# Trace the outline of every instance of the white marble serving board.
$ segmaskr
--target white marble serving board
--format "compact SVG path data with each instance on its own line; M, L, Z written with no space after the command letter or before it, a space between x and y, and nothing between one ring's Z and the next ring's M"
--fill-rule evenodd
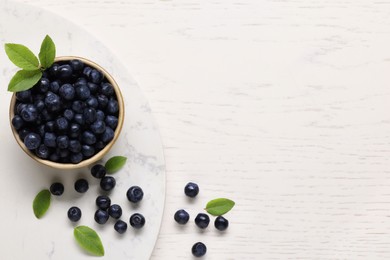
M140 212L146 217L146 226L137 232L130 227L124 235L117 234L113 228L114 221L111 219L103 226L94 223L95 199L98 194L102 194L97 180L91 177L87 168L72 172L55 170L39 164L28 157L17 145L10 130L8 115L8 108L11 94L6 91L9 80L17 68L8 60L3 50L0 50L0 87L0 118L0 176L1 218L0 223L1 259L88 259L92 256L81 250L73 238L73 227L77 225L87 225L95 229L100 235L105 248L105 259L148 259L152 252L159 232L165 200L165 169L162 144L159 133L146 99L122 63L105 47L85 31L68 21L45 11L28 6L0 0L0 41L2 46L7 42L22 43L30 47L37 54L44 35L49 34L57 45L57 56L68 55L82 56L96 62L106 68L116 80L121 88L125 100L126 114L124 126L120 137L106 159L113 155L123 155L128 157L128 161L124 169L115 174L117 186L110 194L113 203L120 204L124 211L122 219L128 223L131 213ZM40 221L34 217L32 209L33 198L41 189L49 187L55 181L64 182L66 192L60 197L52 197L52 204L46 215ZM138 207L134 207L126 200L126 190L133 185L139 185L144 189L145 197ZM91 187L86 194L81 195L74 192L73 183L80 177L88 178ZM81 208L83 215L78 224L72 224L67 218L67 209L73 205Z

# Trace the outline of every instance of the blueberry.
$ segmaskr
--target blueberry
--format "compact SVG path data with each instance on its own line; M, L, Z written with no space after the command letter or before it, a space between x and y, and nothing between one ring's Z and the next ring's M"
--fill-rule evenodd
M179 210L175 213L174 218L177 223L182 225L186 224L189 220L190 216L189 215L185 210L181 209L182 210Z
M137 203L143 199L143 194L144 196L143 190L138 186L133 186L129 188L126 194L127 197L130 202Z
M110 191L114 188L116 184L116 180L112 177L110 176L106 176L102 178L100 182L100 187L105 191Z
M196 183L190 182L188 183L187 183L184 189L185 196L186 194L187 196L192 198L196 197L199 192L199 187Z
M27 102L31 101L31 91L29 90L23 90L25 91L16 92L16 99L19 101L23 102Z
M215 220L214 225L217 230L223 231L227 229L229 225L229 221L222 216L218 216Z
M30 130L26 128L23 128L19 130L18 133L21 140L25 140L23 139L31 132Z
M92 94L96 94L99 89L99 85L96 84L91 82L88 82L87 85L90 90L90 91Z
M91 172L92 176L99 179L103 178L106 174L106 169L103 165L99 164L94 165L91 169Z
M69 127L69 123L67 119L64 117L60 117L55 120L55 126L58 131L63 132L67 131Z
M53 121L47 121L45 124L45 131L49 132L53 132L55 129L55 122Z
M99 224L105 224L107 221L109 217L108 212L101 209L98 209L95 213L94 217L95 221Z
M76 92L74 88L71 84L63 84L60 88L58 94L59 92L59 96L66 100L73 100L75 96Z
M96 137L92 132L88 131L84 131L82 134L81 139L81 141L85 144L91 145L95 143L96 143Z
M205 255L207 251L207 248L205 244L201 242L198 242L194 244L191 251L192 251L192 254L196 257L201 257Z
M75 190L79 193L83 193L87 192L88 188L89 190L89 185L87 180L83 179L80 179L76 181L74 185Z
M108 97L108 96L112 96L114 94L114 90L113 86L109 83L102 83L101 86L101 93Z
M53 195L57 196L61 196L63 194L64 190L64 185L61 183L60 183L56 182L58 183L53 183L50 187L50 191Z
M70 162L74 164L76 164L82 161L83 160L83 156L82 153L72 153L70 156Z
M24 124L24 121L21 116L17 115L15 115L12 120L12 124L15 129L18 130L22 128ZM101 122L100 120L99 122Z
M36 150L35 152L37 156L43 159L47 159L49 157L50 153L49 148L43 144L41 144Z
M97 99L99 104L99 108L104 109L107 105L109 100L108 99L105 95L100 94L96 97Z
M88 83L86 78L82 77L81 77L77 79L75 83L75 86L84 85L82 84L87 84Z
M111 203L111 201L109 197L104 195L103 195L96 197L96 204L99 209L106 210L110 207Z
M20 115L25 122L31 122L35 121L38 117L38 112L37 108L33 105L32 104L28 104L27 106L23 108L20 114Z
M90 127L91 131L95 134L102 134L105 130L106 127L104 122L99 120L100 121L95 121Z
M99 110L97 110L96 113L96 120L103 121L105 120L105 113L103 111Z
M109 100L107 105L106 110L108 114L117 114L119 110L119 106L117 101L115 100Z
M145 223L145 219L144 216L139 213L135 213L132 215L131 216L129 221L131 226L136 229L139 229L143 227Z
M76 113L82 113L86 105L83 101L77 100L73 102L72 105L72 110Z
M28 133L24 139L24 143L26 147L30 150L34 150L38 148L41 143L41 138L38 134L34 133Z
M61 135L57 137L56 140L57 147L61 149L65 149L68 148L69 144L69 137L65 135Z
M56 152L60 158L64 158L69 157L69 155L70 153L68 149L64 149L58 148L57 147Z
M80 220L82 215L81 210L77 207L71 207L68 211L68 217L72 222L76 222Z
M95 144L95 151L97 152L103 149L105 146L104 142L100 141L97 141Z
M76 60L71 60L70 63L70 65L74 72L75 71L81 71L84 67L84 63L82 61L75 59Z
M85 124L85 120L83 114L75 114L74 117L74 121L80 125L84 125Z
M114 204L110 206L108 210L108 214L113 218L118 219L122 216L122 209L119 205L115 204Z
M69 141L69 145L68 149L73 153L77 153L81 152L81 143L77 140L72 139Z
M60 88L60 82L58 81L52 81L50 84L50 91L54 93L58 93Z
M93 146L87 145L82 145L82 149L81 151L84 157L84 158L88 158L94 155L95 154L95 150Z
M58 154L57 153L53 153L49 156L49 160L54 162L58 162L60 158Z
M70 65L66 64L64 65L59 66L57 75L58 75L59 78L64 79L68 79L72 76L73 72L73 71Z
M83 114L86 124L91 124L96 121L96 110L93 108L89 107L84 109Z
M127 228L127 223L121 220L119 220L115 223L114 228L119 234L122 234L126 232Z
M98 102L96 98L92 96L90 97L86 100L86 103L89 107L94 108L96 109L98 106Z
M46 133L45 129L45 125L42 124L40 125L36 128L36 132L42 137L44 137L45 132Z
M41 119L45 121L49 121L53 120L53 115L52 113L48 111L49 110L45 108L40 112L41 118Z
M92 69L92 68L87 66L85 67L84 67L83 71L83 75L87 76L88 78L90 76Z
M195 223L199 228L204 229L208 227L210 220L209 216L208 215L203 213L199 213L196 217L195 219Z
M85 84L81 85L76 88L76 93L77 97L81 100L85 100L89 98L91 94L89 89L87 85Z
M79 124L75 123L71 123L70 127L69 128L69 136L72 138L78 138L80 136L81 132L81 128Z
M43 100L37 100L33 102L35 103L34 104L37 109L39 112L43 110L45 108L45 104Z
M95 69L92 69L89 75L89 78L92 83L98 84L102 81L104 76L103 75L101 72Z
M18 105L17 103L16 110L16 114L20 115L21 111L28 106L26 105L28 104L23 103L19 103Z
M46 93L50 88L50 81L46 78L42 77L38 83L38 88L39 92L44 93Z
M106 128L101 137L101 140L106 143L110 142L114 137L115 133L114 132L110 127L106 127Z
M57 63L55 63L49 68L49 72L50 76L55 77L57 77L58 76L59 66Z
M48 110L48 111L52 112L56 112L60 110L61 106L61 102L60 97L52 92L47 92L45 99L45 104Z
M113 129L115 129L117 127L118 123L118 118L115 116L111 115L107 115L105 119L105 121L106 125L112 128Z
M71 121L74 117L74 111L70 109L65 109L67 110L64 110L63 114L64 118L65 118L69 121Z

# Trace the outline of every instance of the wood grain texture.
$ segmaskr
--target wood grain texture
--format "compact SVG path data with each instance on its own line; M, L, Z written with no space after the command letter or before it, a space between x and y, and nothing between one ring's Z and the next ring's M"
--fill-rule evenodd
M312 1L220 0L206 1L184 0L151 1L87 0L68 1L50 0L17 0L41 7L68 18L91 32L109 47L123 60L146 94L159 125L165 148L167 168L167 191L166 208L160 235L152 259L191 259L190 248L196 241L204 241L208 247L207 259L390 259L390 1L344 0ZM211 226L204 232L199 232L192 223L180 229L173 221L173 213L180 208L188 209L192 221L210 199L226 196L236 201L236 206L227 216L231 225L226 233L220 234ZM194 201L188 201L183 194L183 188L187 181L196 181L201 187L200 196Z

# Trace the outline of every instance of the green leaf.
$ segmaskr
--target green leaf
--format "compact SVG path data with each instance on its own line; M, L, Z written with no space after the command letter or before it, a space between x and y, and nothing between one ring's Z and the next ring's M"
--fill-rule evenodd
M122 156L115 156L111 158L106 162L105 167L108 173L113 173L121 169L125 164L127 160L127 158Z
M84 249L90 253L96 256L104 256L104 248L100 239L100 238L96 232L92 229L86 226L79 226L75 228L74 229L74 236L79 245Z
M33 203L33 207L34 215L39 219L45 214L48 209L50 205L51 199L51 194L49 190L45 189L38 193L34 199Z
M26 90L32 87L39 81L42 76L42 72L39 70L27 71L29 70L19 70L13 77L10 82L8 86L8 91L12 92L16 92Z
M231 210L234 207L235 203L235 202L229 199L223 198L217 198L219 199L215 199L208 202L205 209L208 213L214 216L219 216L224 214Z
M8 57L15 65L25 70L37 70L39 67L39 63L38 59L26 46L19 44L18 44L9 43L5 44L5 50Z
M46 36L41 45L39 56L39 59L43 68L47 68L51 66L54 62L55 57L56 53L56 48L54 43L51 38L47 35Z

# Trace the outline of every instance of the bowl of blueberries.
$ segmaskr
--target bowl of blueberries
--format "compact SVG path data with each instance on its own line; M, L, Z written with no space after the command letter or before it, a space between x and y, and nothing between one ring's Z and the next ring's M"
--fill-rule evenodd
M44 71L41 79L30 89L14 93L11 99L10 110L10 121L13 134L20 147L32 158L38 162L54 168L63 169L74 169L84 167L94 163L102 158L111 148L117 139L121 131L124 119L124 104L121 92L113 77L103 68L97 64L84 58L71 56L56 57L54 63Z

